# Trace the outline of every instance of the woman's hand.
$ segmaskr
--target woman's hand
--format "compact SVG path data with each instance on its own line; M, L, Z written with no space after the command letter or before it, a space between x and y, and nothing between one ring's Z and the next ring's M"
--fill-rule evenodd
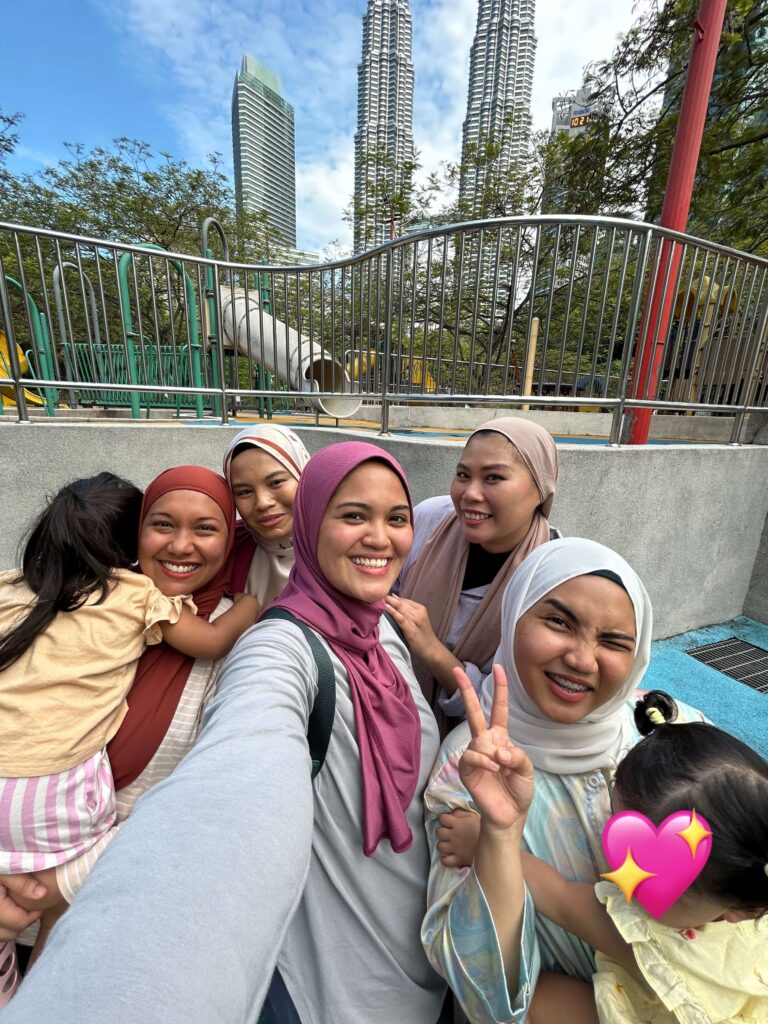
M394 595L388 595L386 601L389 611L402 630L411 653L430 665L439 649L443 646L435 634L425 606L417 602Z
M13 940L27 927L39 919L41 911L28 911L19 906L14 897L36 900L46 895L47 890L34 876L28 875L0 875L0 941Z
M463 669L454 669L454 675L461 691L472 738L459 763L459 775L487 824L498 830L508 829L523 822L533 797L534 774L532 764L523 750L512 743L508 730L508 685L504 669L498 664L493 666L494 691L490 722L487 726L476 692Z

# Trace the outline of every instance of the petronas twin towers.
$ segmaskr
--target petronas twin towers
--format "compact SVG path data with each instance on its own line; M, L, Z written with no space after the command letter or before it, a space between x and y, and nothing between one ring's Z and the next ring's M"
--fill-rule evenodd
M354 241L356 253L384 241L401 228L393 199L413 159L413 99L412 22L407 0L369 0L363 22L362 60L358 66L358 120L355 138L355 200ZM471 48L467 111L462 135L462 162L486 140L500 145L499 166L506 171L520 155L531 98L536 41L534 33L535 0L479 0L476 34ZM461 196L474 208L482 186L482 171L470 166L461 179Z

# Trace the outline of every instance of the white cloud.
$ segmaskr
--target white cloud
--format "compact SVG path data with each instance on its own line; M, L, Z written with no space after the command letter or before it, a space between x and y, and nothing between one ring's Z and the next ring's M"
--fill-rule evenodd
M342 218L353 188L353 135L356 124L357 65L361 54L363 0L337 4L332 0L264 0L257 7L249 0L127 0L120 11L126 28L126 55L157 87L160 107L175 130L186 158L197 163L213 150L221 153L229 170L232 158L230 109L233 81L244 51L262 61L281 79L283 95L294 107L297 149L297 223L300 246L318 250L335 237L348 242L351 230ZM478 0L411 0L416 88L414 102L414 137L426 172L436 170L440 162L458 160L466 99L469 52L475 29ZM583 0L577 7L553 0L539 0L536 21L538 42L532 111L535 128L548 128L552 95L579 86L584 64L610 54L618 32L630 27L632 0ZM106 12L114 10L109 0L91 0Z

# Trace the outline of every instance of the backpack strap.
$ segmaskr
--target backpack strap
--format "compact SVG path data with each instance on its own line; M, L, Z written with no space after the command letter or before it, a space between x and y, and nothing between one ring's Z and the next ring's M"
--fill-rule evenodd
M401 627L389 612L385 611L383 615L396 634L408 650L409 646Z
M307 726L307 737L312 764L311 779L315 778L322 768L329 743L335 714L336 690L335 675L329 654L316 633L307 625L299 620L286 609L278 607L269 609L260 617L259 622L271 619L281 619L293 622L303 633L309 645L316 664L318 676L317 682L318 688Z

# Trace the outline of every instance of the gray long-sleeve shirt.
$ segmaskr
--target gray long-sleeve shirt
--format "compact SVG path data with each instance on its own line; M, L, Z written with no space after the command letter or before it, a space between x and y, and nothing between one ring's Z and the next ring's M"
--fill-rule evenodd
M423 793L438 747L437 728L411 672L407 651L384 619L381 625L382 642L411 687L422 719L421 771L416 793L407 814L414 840L410 851L396 855L385 840L370 859L362 854L362 795L353 706L343 665L331 654L338 688L335 721L324 768L312 784L306 736L307 721L316 690L316 668L309 647L294 623L272 620L256 626L241 639L226 662L198 742L171 777L143 797L121 833L103 856L3 1017L3 1024L52 1021L79 1024L98 1019L117 1024L249 1024L256 1020L276 963L304 1024L435 1024L445 987L427 962L418 934L425 906L429 858L423 822Z

